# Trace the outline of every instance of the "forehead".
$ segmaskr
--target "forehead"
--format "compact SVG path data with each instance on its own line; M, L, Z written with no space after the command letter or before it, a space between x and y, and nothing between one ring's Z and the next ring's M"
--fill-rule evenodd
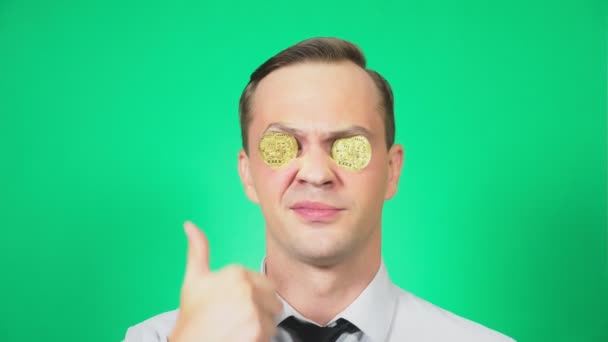
M329 63L309 62L296 64L278 69L269 74L259 83L252 100L252 127L257 130L277 122L282 122L306 131L311 130L327 131L349 126L360 126L372 131L382 124L379 107L380 102L378 91L373 81L366 71L351 62Z

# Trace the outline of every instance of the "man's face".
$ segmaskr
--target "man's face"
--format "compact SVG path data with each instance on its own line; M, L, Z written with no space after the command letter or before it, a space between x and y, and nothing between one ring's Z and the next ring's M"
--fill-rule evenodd
M253 96L251 110L252 120L249 129L248 156L242 150L239 156L239 172L249 198L260 205L266 222L268 248L280 248L283 253L295 258L320 265L336 262L375 243L379 249L382 202L395 194L403 157L402 147L396 144L387 152L379 92L370 76L364 70L349 62L337 63L302 63L278 69L267 76L260 82ZM337 138L363 134L370 142L372 154L370 162L363 170L356 172L342 168L331 157L332 144ZM265 163L257 148L261 138L269 131L283 132L295 136L299 147L297 157L282 167L272 168Z

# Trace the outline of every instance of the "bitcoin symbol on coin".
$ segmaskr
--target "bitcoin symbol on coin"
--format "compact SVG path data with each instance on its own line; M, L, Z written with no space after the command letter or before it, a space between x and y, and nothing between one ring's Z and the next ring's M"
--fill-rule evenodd
M258 148L264 162L269 166L273 168L278 168L286 164L297 156L298 148L298 144L295 138L289 134L278 132L266 132L260 141Z

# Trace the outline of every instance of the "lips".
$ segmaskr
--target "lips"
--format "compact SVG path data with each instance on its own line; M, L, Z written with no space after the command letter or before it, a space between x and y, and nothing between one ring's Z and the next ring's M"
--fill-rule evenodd
M309 222L329 222L334 220L340 212L345 209L319 202L303 201L297 203L290 207L291 211L292 210L302 219Z

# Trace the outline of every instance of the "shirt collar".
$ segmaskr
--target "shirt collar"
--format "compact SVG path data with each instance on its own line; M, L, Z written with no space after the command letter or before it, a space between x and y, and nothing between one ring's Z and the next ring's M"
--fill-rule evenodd
M328 326L340 318L346 319L355 325L366 335L370 337L372 341L384 341L388 335L395 311L397 296L383 261L381 261L380 267L373 279L357 298L347 307L332 319L328 324ZM275 324L277 325L290 316L294 316L301 320L316 324L302 315L284 300L281 296L276 294L283 304L283 309L281 313L275 317ZM261 270L265 275L265 259L262 260Z

